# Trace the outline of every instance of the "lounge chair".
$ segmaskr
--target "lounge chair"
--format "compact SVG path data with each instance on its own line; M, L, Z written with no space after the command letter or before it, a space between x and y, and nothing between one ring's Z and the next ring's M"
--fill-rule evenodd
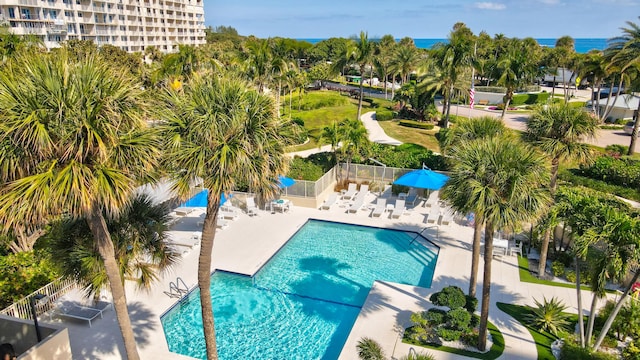
M342 198L345 199L351 199L358 193L357 188L357 184L355 183L349 183L348 187L347 192L342 195Z
M427 220L428 223L432 223L434 224L438 222L439 221L440 213L440 208L438 203L436 202L431 208Z
M386 210L386 198L378 198L374 209L372 212L371 216L374 217L378 217L382 215Z
M219 210L219 216L224 219L230 219L234 220L238 218L239 218L239 212L235 207L231 206L222 206Z
M364 196L368 194L369 190L368 191L369 185L367 184L362 184L358 193L358 196Z
M363 206L364 202L364 196L357 196L353 203L348 210L349 213L355 213Z
M390 217L393 219L394 218L398 218L404 213L405 207L405 200L401 200L400 199L396 200L395 206L392 212Z
M102 318L103 311L95 308L86 306L71 301L65 300L67 301L62 301L57 304L52 313L58 316L66 318L88 321L90 327L92 326L91 322L99 316Z
M258 207L256 206L255 199L254 197L247 197L246 200L246 205L247 213L249 216L258 215Z
M439 196L439 191L432 191L429 195L429 196L425 204L427 206L432 206L437 205Z
M331 193L328 198L324 201L320 208L320 209L325 210L329 210L334 203L336 202L338 194L338 193L333 192L335 193Z
M419 197L416 190L414 189L412 189L409 193L405 201L406 204L410 204L411 206L415 206L416 201L420 198Z
M439 225L449 225L449 223L453 221L453 217L454 213L452 209L447 207L442 213L442 214L440 218Z
M187 215L195 210L194 208L190 207L179 207L175 209L174 210L175 214L180 216L184 216Z

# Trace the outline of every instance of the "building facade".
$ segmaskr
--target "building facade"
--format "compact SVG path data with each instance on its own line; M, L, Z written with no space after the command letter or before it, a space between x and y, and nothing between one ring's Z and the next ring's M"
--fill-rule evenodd
M34 35L39 37L48 49L58 47L60 42L70 40L92 40L99 46L109 44L130 52L144 51L146 47L153 46L164 52L176 51L179 44L199 45L205 43L203 0L0 0L0 23L6 24L15 35Z

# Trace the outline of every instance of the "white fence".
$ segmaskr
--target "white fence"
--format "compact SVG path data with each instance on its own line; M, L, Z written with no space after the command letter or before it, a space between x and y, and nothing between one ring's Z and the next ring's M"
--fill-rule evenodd
M77 283L72 279L59 278L14 303L8 307L0 311L0 314L25 319L32 319L30 299L36 295L40 294L48 297L49 300L35 307L36 314L40 315L46 312L52 308L54 303L61 297L77 287Z
M373 165L349 164L348 175L349 181L359 182L362 181L367 181L382 184L390 184L398 178L406 173L415 170L412 169L388 167ZM347 179L347 163L341 163L340 166L342 174L342 179Z
M290 196L310 198L315 198L321 194L326 189L334 183L336 178L336 167L333 167L319 179L315 181L296 180L293 185L284 189L283 194L286 196Z

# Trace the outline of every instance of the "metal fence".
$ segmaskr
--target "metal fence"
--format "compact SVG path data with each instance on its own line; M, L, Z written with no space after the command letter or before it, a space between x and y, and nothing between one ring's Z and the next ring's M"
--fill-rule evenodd
M283 192L285 196L292 196L310 198L315 198L321 194L326 189L333 184L336 178L337 167L334 167L324 174L321 178L314 182L314 181L297 180L292 186L285 188Z
M372 165L354 164L350 164L347 172L347 163L340 163L340 169L343 175L342 178L345 179L348 171L348 179L355 182L366 181L384 184L391 183L404 174L415 169L400 168Z
M40 294L45 295L47 300L38 304L35 308L37 315L40 315L50 310L58 299L77 287L76 282L72 279L59 278L14 303L8 307L0 311L0 314L24 319L28 319L32 318L30 300L33 297Z

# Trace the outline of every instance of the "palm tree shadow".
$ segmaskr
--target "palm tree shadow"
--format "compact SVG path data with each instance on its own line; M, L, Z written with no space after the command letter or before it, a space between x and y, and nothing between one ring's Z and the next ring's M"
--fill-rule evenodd
M85 322L65 322L69 332L69 337L72 350L73 358L99 358L103 357L107 354L111 355L115 354L124 357L126 353L114 310L111 310L104 313L104 318L94 320L90 329ZM140 302L134 302L127 305L129 314L131 321L136 343L140 348L150 345L150 334L159 326L159 322L153 320L155 314L150 311L148 306Z

